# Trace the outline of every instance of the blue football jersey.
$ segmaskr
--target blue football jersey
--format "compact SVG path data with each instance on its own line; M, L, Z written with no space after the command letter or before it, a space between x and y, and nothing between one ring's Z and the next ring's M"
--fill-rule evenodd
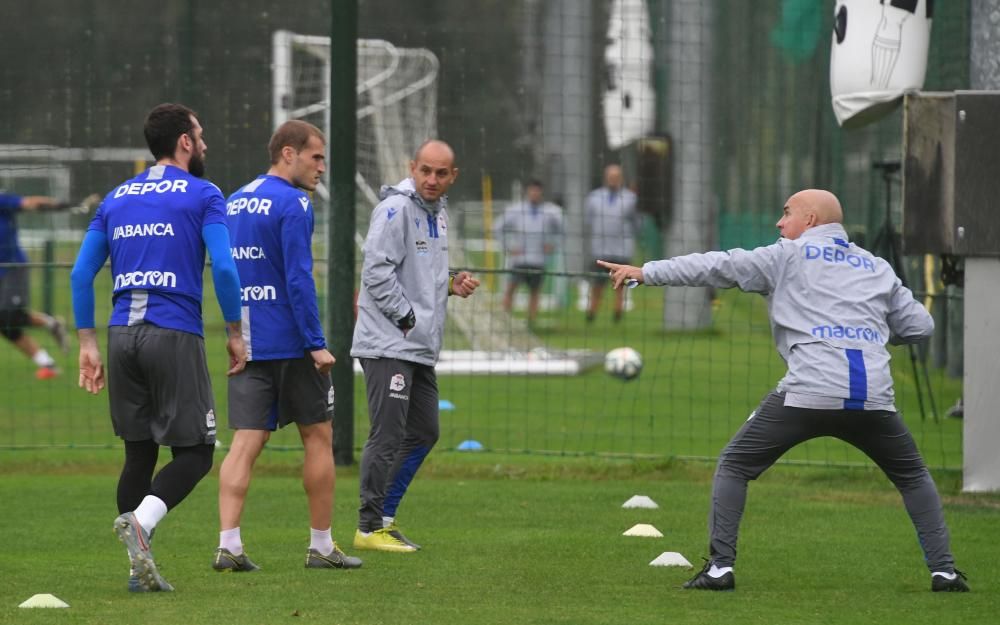
M224 198L216 186L179 168L167 165L155 165L136 177L120 185L107 195L87 229L104 232L109 245L113 283L113 310L108 325L117 326L147 323L203 336L202 312L203 275L206 253L201 230L209 224L225 223Z
M21 196L12 194L0 193L0 263L16 263L27 262L28 257L18 243L17 214L21 209ZM0 275L5 274L10 268L0 267Z
M249 360L267 360L303 357L307 351L325 348L325 341L319 318L315 284L312 273L313 263L311 244L314 227L314 214L308 195L279 176L262 175L238 190L225 203L232 244L232 254L237 266L242 288L242 327Z

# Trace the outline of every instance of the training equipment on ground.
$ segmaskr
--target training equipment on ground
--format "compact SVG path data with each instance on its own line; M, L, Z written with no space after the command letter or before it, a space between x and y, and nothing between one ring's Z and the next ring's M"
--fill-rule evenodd
M652 509L656 509L660 506L649 497L644 495L634 495L623 504L622 508L630 509L635 508Z
M671 566L693 568L693 565L681 554L677 552L664 552L648 564L651 566L657 566L664 567Z
M605 358L605 370L608 374L626 381L636 378L642 370L642 360L640 355L637 351L630 347L619 347L608 352Z
M42 594L36 594L18 605L21 608L66 608L70 607L68 604L51 594L46 593Z
M655 538L663 537L663 535L658 529L651 525L647 524L636 524L631 528L624 532L622 536L647 537L657 537Z

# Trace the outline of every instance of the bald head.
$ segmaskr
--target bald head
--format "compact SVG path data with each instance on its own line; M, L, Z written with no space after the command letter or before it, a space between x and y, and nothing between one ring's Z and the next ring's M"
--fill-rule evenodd
M604 172L604 183L607 188L617 190L622 187L623 179L623 175L621 167L616 164L612 164L605 167Z
M411 174L418 194L427 202L435 202L446 193L457 177L459 171L454 165L455 158L454 153L450 146L443 141L434 139L424 142L417 150L410 164Z
M830 223L843 223L843 212L839 201L835 195L828 191L817 189L807 189L796 193L787 200L783 212L783 216L776 224L782 236L788 239L796 239L806 230L813 227Z
M447 158L452 166L454 163L454 152L448 143L437 139L430 139L421 144L414 153L413 162L420 161L425 152L428 152L428 156L434 158Z

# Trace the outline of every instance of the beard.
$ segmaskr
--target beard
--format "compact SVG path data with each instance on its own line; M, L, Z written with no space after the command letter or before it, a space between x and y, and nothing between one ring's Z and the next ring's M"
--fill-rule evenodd
M188 165L188 170L191 175L200 178L204 176L205 170L205 161L202 153L192 154L192 155Z

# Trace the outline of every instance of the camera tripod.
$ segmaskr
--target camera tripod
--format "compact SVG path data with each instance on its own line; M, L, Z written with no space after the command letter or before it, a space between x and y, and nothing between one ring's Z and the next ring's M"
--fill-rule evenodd
M872 168L879 171L885 184L885 201L884 220L873 241L871 251L888 261L905 288L909 288L905 265L900 248L899 234L895 230L892 218L892 187L901 168L901 161L877 161L872 163ZM921 420L925 420L926 416L923 394L923 388L925 386L933 420L937 421L937 411L926 362L917 356L917 345L908 342L907 346L913 371L917 397Z

